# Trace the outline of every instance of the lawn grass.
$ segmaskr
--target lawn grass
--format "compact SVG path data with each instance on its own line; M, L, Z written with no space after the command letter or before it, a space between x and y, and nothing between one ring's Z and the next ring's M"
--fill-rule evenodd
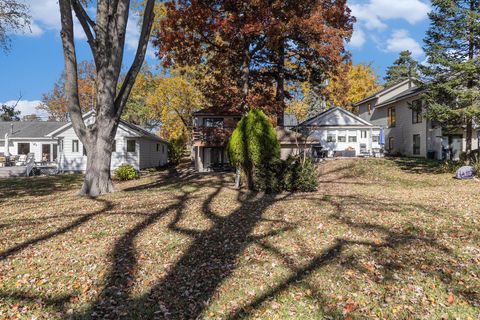
M480 315L480 200L480 181L455 181L450 174L441 174L436 163L407 159L333 160L322 164L319 169L320 188L317 193L266 195L234 190L232 175L185 175L165 172L151 173L136 181L117 184L119 192L96 199L78 198L75 194L82 177L65 175L0 181L0 319L91 319L195 319L257 319L478 319Z

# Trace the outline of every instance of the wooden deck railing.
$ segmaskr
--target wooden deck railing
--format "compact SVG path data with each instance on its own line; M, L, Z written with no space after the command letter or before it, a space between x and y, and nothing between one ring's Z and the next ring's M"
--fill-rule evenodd
M193 135L193 141L201 143L207 145L217 146L221 146L225 145L228 141L235 127L206 127L200 126L194 128Z

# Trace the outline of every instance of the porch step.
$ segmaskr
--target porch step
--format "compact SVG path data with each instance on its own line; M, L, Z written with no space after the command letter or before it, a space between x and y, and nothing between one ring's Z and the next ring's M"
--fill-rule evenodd
M18 177L25 176L26 176L26 166L19 166L17 167L0 167L0 178Z

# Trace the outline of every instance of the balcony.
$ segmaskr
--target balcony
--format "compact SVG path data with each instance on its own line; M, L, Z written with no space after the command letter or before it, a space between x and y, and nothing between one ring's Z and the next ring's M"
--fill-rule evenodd
M193 141L194 145L201 146L215 146L219 147L221 146L225 146L229 139L235 127L211 127L199 126L194 128L193 135Z

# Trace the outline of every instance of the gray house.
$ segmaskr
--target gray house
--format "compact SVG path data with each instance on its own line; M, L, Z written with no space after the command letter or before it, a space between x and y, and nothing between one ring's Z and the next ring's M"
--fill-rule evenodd
M424 112L427 107L421 98L422 90L416 84L416 80L409 79L387 88L355 104L359 117L379 127L384 128L385 136L385 149L388 153L414 157L432 158L441 160L447 158L457 160L466 146L466 131L462 128L447 132L439 125L424 116ZM475 140L473 146L478 146L477 134L474 134Z

